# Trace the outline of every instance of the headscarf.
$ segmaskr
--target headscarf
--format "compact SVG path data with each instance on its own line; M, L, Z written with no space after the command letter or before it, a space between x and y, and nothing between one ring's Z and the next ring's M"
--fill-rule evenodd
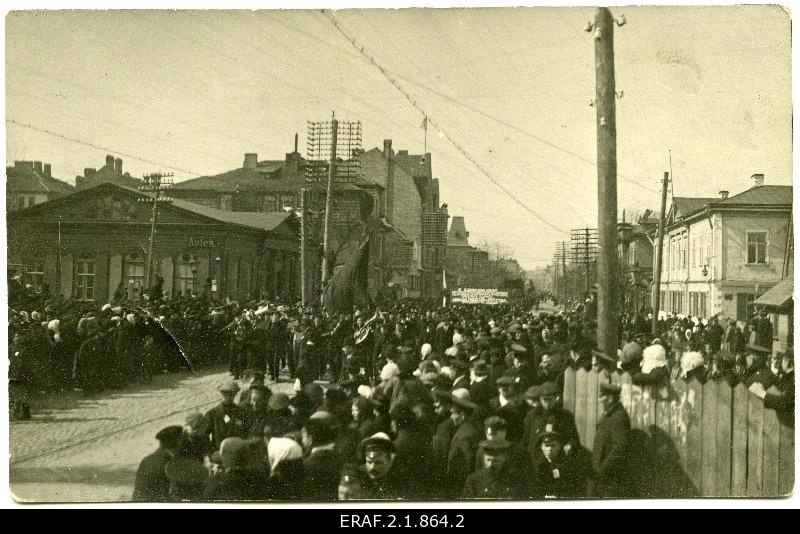
M643 358L641 364L641 371L646 374L657 368L664 367L668 365L665 348L659 344L652 344L644 349L643 354Z
M432 350L432 345L428 343L424 343L421 348L420 351L422 358L425 358L431 354L433 349Z
M704 365L704 358L700 352L691 351L687 352L684 352L681 358L681 377L686 378L687 374L693 370Z
M286 460L294 460L303 458L303 450L298 443L292 439L283 437L275 437L270 439L267 447L268 451L267 455L271 470L274 472L277 466L282 462Z
M684 335L687 341L691 339L692 335L692 330L690 329L686 329Z
M400 370L397 364L393 362L390 362L383 366L381 371L380 376L381 381L387 381L391 378L400 374Z
M453 346L455 346L465 341L464 336L459 333L454 333L452 338Z

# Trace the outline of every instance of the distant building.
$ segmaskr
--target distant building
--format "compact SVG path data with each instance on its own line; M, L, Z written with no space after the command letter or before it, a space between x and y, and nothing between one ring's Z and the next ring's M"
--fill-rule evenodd
M66 182L51 176L51 164L38 161L15 161L13 166L6 167L7 180L6 185L6 208L8 213L58 198L71 193L75 188Z
M791 262L792 186L764 185L764 175L755 174L752 188L731 197L723 190L718 198L697 198L675 197L667 215L663 253L661 293L661 311L705 317L716 315L743 321L752 314L753 302L785 277Z
M144 184L143 180L133 177L128 173L123 171L123 160L110 155L106 155L105 164L98 169L92 168L85 168L82 176L80 175L75 177L76 184L75 189L79 191L85 189L90 188L103 183L111 183L118 185L135 189Z
M653 258L654 246L652 233L658 229L658 215L650 210L646 210L644 214L634 223L629 223L624 220L618 224L618 255L625 279L623 301L627 310L640 311L651 304L651 290L653 279Z

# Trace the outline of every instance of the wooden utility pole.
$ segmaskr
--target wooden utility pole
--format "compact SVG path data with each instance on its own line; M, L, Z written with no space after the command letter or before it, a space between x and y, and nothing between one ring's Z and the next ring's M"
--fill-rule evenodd
M590 263L589 265L590 257L590 241L589 237L590 233L590 228L585 228L584 255L585 279L585 295L587 299L590 292Z
M325 207L323 245L323 251L321 281L324 289L328 280L330 248L330 229L331 209L333 193L333 186L336 175L337 142L338 122L335 118L332 118L331 127L331 150L328 177Z
M568 279L566 271L566 242L561 242L562 247L561 256L562 264L562 268L564 276L563 290L564 292L564 307L566 312L567 295L567 291Z
M301 188L300 193L300 207L301 217L300 240L300 250L301 302L304 307L307 302L307 225L307 217L306 204L307 188ZM297 144L297 135L296 138L295 144Z
M658 335L658 319L661 302L660 296L661 294L660 289L662 268L665 216L668 184L670 176L668 172L665 172L662 182L662 194L659 221L657 245L655 253L654 292L652 301L653 303L653 313L651 331L653 335Z
M172 202L172 199L161 197L161 193L168 184L162 179L173 175L170 173L153 173L142 177L146 184L139 187L139 191L154 193L154 198L144 198L139 200L145 202L149 201L152 202L151 224L148 250L145 267L145 278L143 291L148 291L151 286L152 271L154 243L156 238L156 229L159 204Z
M596 10L594 24L596 81L597 155L598 179L598 327L597 335L598 348L612 359L616 359L619 340L620 309L617 279L617 182L616 143L614 51L613 45L614 21L609 8L601 7Z

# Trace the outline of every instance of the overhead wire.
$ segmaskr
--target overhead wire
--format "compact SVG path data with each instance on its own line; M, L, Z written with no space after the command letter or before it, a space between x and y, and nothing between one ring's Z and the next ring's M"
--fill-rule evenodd
M488 179L506 194L510 198L538 220L547 226L568 235L569 231L559 227L544 218L529 207L519 199L501 183L494 178L485 168L454 139L448 134L446 130L431 117L416 101L373 57L366 53L364 47L359 44L357 40L349 35L341 26L334 16L327 10L322 11L339 32L363 55L373 64L412 105L417 110L447 138L450 143Z

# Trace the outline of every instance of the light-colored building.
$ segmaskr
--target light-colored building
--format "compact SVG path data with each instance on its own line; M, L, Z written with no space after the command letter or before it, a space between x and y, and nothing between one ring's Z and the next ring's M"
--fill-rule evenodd
M747 319L752 312L754 301L786 276L786 270L791 261L791 250L787 248L791 234L792 186L764 185L764 175L753 175L753 187L733 197L723 190L718 198L697 198L675 197L666 218L661 285L661 311L704 317L717 315L742 321Z

